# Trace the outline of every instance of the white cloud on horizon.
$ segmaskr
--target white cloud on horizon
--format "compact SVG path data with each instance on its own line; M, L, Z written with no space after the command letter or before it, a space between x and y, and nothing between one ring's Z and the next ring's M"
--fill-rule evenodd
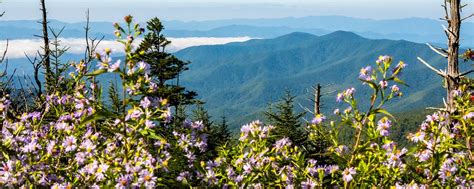
M243 42L249 40L253 38L247 37L228 37L224 38L208 37L190 37L188 38L169 38L167 39L173 42L168 46L167 50L170 52L174 52L190 47L194 46L209 45L216 45L225 44L233 42ZM15 40L8 40L8 49L6 57L11 59L20 58L25 58L25 53L30 56L34 56L39 49L40 51L43 44L42 40L38 39L19 39ZM68 53L75 54L80 54L84 53L85 49L85 39L77 38L61 38L61 44L69 48ZM111 48L115 52L123 52L122 44L118 42L111 40L103 40L97 49ZM7 40L0 40L0 52L3 52L5 49ZM138 42L141 40L137 40L137 44Z

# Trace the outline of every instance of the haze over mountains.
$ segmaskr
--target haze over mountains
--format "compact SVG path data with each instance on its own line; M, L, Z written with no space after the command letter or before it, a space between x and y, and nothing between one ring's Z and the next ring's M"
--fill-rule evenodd
M402 39L410 41L423 43L428 42L444 44L446 40L442 28L442 22L435 20L420 18L411 18L391 20L381 20L363 19L340 16L309 16L296 18L295 17L264 19L235 19L185 22L181 21L163 21L165 28L164 34L168 37L237 37L246 36L254 38L271 38L294 32L304 32L318 35L322 35L341 30L354 32L364 37L376 39ZM35 21L2 21L0 23L0 40L9 39L32 39L33 35L41 33L39 24ZM62 36L66 38L80 38L84 37L84 22L74 23L68 23L57 21L51 21L50 26L58 30L64 26L65 28ZM111 22L91 22L91 36L105 36L107 40L116 38L112 34L113 29ZM474 46L474 23L470 22L465 22L462 29L463 37L461 45L465 47L470 47Z

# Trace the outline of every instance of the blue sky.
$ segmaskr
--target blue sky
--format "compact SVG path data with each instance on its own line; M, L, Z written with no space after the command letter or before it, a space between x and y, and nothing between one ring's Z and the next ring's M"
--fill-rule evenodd
M91 19L97 21L115 21L120 20L125 14L133 14L138 20L143 21L156 16L168 20L182 20L186 21L195 20L206 20L240 18L275 18L292 16L296 17L326 15L339 15L363 18L386 19L392 19L412 17L419 17L436 19L442 14L442 10L440 6L442 0L213 0L101 0L47 0L50 18L72 22L80 21L84 20L84 14L88 7L91 12ZM6 15L3 19L9 20L16 19L38 19L40 14L38 10L39 0L0 0L0 10L6 11ZM474 12L474 7L470 6L464 12ZM471 0L463 2L470 2L474 4Z

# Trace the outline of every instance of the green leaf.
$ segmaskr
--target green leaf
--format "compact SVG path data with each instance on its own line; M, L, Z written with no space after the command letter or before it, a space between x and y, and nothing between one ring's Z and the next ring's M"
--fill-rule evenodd
M95 121L107 118L114 118L115 116L116 115L110 112L105 110L100 110L102 111L97 111L97 112L90 116L85 118L81 123L80 126L83 126L94 121Z
M409 87L409 85L408 85L403 81L398 78L399 77L394 77L394 81L398 83L406 86Z
M140 134L141 134L145 136L149 134L148 133L146 129L142 130L141 129Z
M96 76L106 72L106 70L104 69L98 69L96 70L91 73L86 74L86 76Z
M142 135L152 139L159 140L164 140L163 137L160 136L156 134L153 130L145 129L139 132L142 134Z
M376 113L381 113L388 116L394 120L395 122L396 120L396 118L390 113L386 110L384 109L379 108L374 110L372 110Z

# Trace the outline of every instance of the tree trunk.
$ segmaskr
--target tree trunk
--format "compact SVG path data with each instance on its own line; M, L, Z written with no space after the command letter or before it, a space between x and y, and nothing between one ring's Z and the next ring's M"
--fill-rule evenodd
M45 69L46 75L45 74L46 86L46 90L49 90L51 86L52 76L50 64L50 54L48 30L47 22L48 24L47 17L47 12L45 2L45 0L40 0L41 5L42 19L41 25L42 23L43 36L42 36L44 44L44 53L42 58L42 62Z
M315 89L315 94L314 99L315 97L314 111L315 115L321 114L321 92L320 94L321 90L321 85L319 84L318 83Z
M448 27L449 26L447 33L448 37L448 63L446 83L447 85L447 106L448 104L447 110L452 114L455 109L453 90L457 90L459 86L459 69L458 65L459 43L460 29L461 25L460 4L460 0L447 0L450 2L449 11Z

